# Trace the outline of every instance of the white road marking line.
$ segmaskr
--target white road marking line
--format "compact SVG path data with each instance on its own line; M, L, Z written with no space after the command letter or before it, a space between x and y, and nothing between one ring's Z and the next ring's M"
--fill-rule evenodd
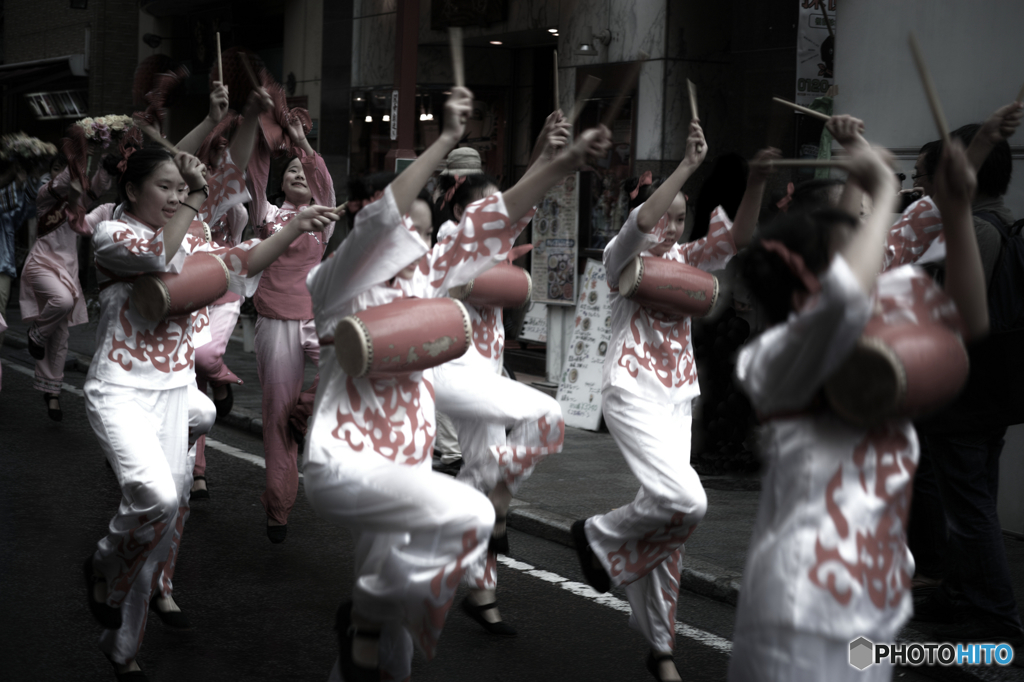
M627 614L632 613L628 602L608 594L600 594L585 584L569 580L552 572L540 570L529 564L512 559L500 554L497 559L499 563L550 583L557 584L563 589L582 597ZM724 653L731 653L732 643L728 640L713 634L682 623L676 623L675 627L677 634L696 641ZM265 459L208 437L205 442L208 446L229 455L265 468ZM27 376L34 376L34 372L20 365L4 360L3 365ZM84 398L84 393L77 387L64 383L63 389Z
M206 445L226 454L249 462L262 468L266 468L265 459L211 438L207 435ZM34 371L22 365L6 360L1 360L2 364L6 367L25 376L34 377ZM67 383L62 383L62 390L84 398L84 392L79 388ZM299 477L303 477L300 472Z
M531 565L499 554L497 561L507 567L554 584L576 595L627 614L631 613L631 608L628 602L608 594L600 594L584 583L572 581L551 572L537 569ZM732 643L726 639L692 626L676 622L675 629L677 634L700 643L724 653L729 654L732 650Z
M7 360L3 360L2 363L5 367L27 376L35 378L34 371L18 363L15 363ZM84 397L84 392L80 389L72 385L66 383L62 383L62 390L69 392L80 397Z

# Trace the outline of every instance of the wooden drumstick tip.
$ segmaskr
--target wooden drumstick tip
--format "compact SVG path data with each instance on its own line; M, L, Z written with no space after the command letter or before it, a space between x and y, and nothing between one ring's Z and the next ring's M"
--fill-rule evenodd
M601 83L601 79L589 74L585 80L574 102L569 118L570 125L574 125L579 116L586 105L586 101L591 97Z
M691 116L693 120L699 121L699 118L697 105L696 86L688 77L687 82L691 112Z
M449 38L453 67L454 82L457 87L465 87L463 44L463 36L461 27L449 27Z
M249 78L254 89L258 89L262 87L260 82L247 56L244 52L239 51L237 53Z
M937 128L944 143L949 143L949 128L936 91L915 34L912 30L908 36L908 42L924 88Z
M1024 103L1024 85L1022 85L1022 86L1017 97L1016 101L1020 103Z
M554 97L554 110L556 111L560 109L560 91L559 84L558 61L558 54L557 50L553 50L554 83L553 87Z
M788 107L805 114L827 122L831 118L823 113L778 97L772 97L773 101L784 106Z
M220 32L218 31L216 35L217 64L218 68L218 80L224 85L224 77L222 57L222 53Z

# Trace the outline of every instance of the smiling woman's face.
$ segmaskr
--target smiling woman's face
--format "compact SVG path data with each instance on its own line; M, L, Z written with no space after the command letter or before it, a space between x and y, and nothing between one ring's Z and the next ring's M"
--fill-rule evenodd
M139 220L154 228L161 228L173 217L180 204L182 187L187 188L175 164L168 160L161 163L144 179L138 188L130 182L126 188L127 197L131 205L131 213Z
M312 197L300 160L296 158L291 160L285 170L282 181L282 189L287 200L295 206L309 205Z

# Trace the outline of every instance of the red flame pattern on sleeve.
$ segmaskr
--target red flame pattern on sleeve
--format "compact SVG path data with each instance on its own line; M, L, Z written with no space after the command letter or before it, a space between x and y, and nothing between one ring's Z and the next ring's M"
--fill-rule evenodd
M502 356L504 345L504 330L501 319L501 309L490 306L474 307L477 314L470 313L473 343L477 351L484 357L496 360Z
M880 610L898 605L910 587L911 575L907 562L906 525L916 465L908 455L910 448L905 435L893 428L868 433L853 452L851 476L844 476L844 462L840 464L825 490L826 510L840 541L836 547L825 547L820 532L815 547L816 560L808 575L813 584L823 589L841 606L849 605L856 590L864 592L874 606ZM869 523L857 524L858 519L849 519L842 505L852 494L869 496L869 505L873 510ZM843 495L848 486L859 486L860 490ZM846 555L856 557L849 562L839 550L844 545Z
M499 195L493 195L468 206L464 220L468 224L439 242L441 254L434 260L433 266L432 285L436 288L442 287L450 270L460 264L482 258L493 258L504 252L510 251L521 229L522 220L512 224L506 214L493 208L499 200Z
M905 264L916 262L934 241L943 241L941 215L930 199L924 198L911 205L903 214L900 219L889 231L885 249L885 263L884 270L890 270Z
M163 254L164 245L160 237L163 230L157 230L152 239L145 239L138 237L134 231L130 229L126 225L125 229L118 230L113 233L111 237L114 243L118 243L129 252L136 255L152 254L158 256Z

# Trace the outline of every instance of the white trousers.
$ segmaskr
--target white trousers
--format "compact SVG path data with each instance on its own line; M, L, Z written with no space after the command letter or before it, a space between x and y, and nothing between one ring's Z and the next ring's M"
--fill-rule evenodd
M675 642L675 616L684 543L706 512L707 498L697 474L690 465L691 405L667 405L648 401L614 386L603 393L603 416L629 467L642 485L634 501L607 514L591 517L584 526L588 541L615 585L625 585L632 612L629 624L642 633L654 651L671 651Z
M500 375L474 371L461 366L442 365L434 370L435 403L438 410L448 415L457 431L464 463L456 479L486 494L502 480L513 494L531 474L537 464L549 454L560 452L564 442L564 423L559 403L548 395ZM496 555L489 552L467 569L465 580L472 589L494 589L496 585ZM506 438L506 428L512 429Z
M889 682L892 678L892 667L889 663L872 665L861 672L849 664L849 641L840 641L783 627L763 627L755 629L736 629L733 639L733 648L728 670L728 682L818 682L825 680L832 682ZM865 636L876 641L868 632Z
M170 597L173 588L172 579L184 524L188 516L194 457L189 450L189 426L199 430L208 422L211 405L202 404L193 385L164 390L143 390L91 379L83 386L88 419L117 478L122 492L121 503L94 555L95 568L106 580L109 592L107 603L122 610L122 626L116 630L105 630L100 639L100 648L117 663L124 664L136 657L143 638L149 602L155 591ZM190 420L190 398L196 407Z
M487 498L475 490L431 469L429 457L416 467L398 465L372 452L353 453L329 435L331 426L314 424L303 480L308 501L320 516L352 529L356 539L354 609L361 617L383 624L380 654L381 668L395 680L405 680L410 674L413 643L432 659L447 614L466 567L484 555L494 523L494 509Z

